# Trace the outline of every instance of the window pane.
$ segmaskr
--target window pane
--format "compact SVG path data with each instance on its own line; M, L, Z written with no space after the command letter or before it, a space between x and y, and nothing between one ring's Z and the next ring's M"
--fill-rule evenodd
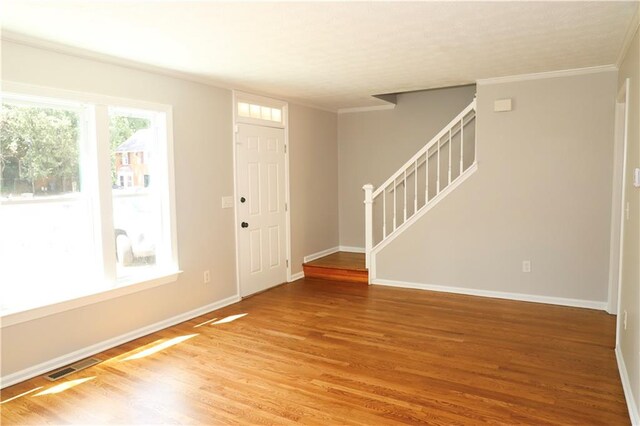
M250 104L241 102L239 103L238 104L238 115L242 117L249 117L250 115L249 105Z
M254 118L260 119L261 117L261 109L259 105L250 104L251 117Z
M272 120L274 121L281 122L282 120L281 114L281 110L279 109L273 108L272 111Z
M89 197L82 193L80 142L83 135L79 110L42 105L13 103L7 100L2 105L0 128L0 270L0 300L5 311L51 303L94 290L96 272L93 232Z
M2 106L2 143L0 147L2 178L0 182L0 190L3 196L27 198L78 192L81 190L80 185L79 148L78 142L79 134L79 112L66 109L21 105L4 102Z
M140 272L144 272L157 264L157 251L162 249L162 226L161 191L158 173L160 167L157 156L160 145L159 140L160 130L155 122L153 114L144 114L144 112L124 112L114 109L110 113L110 134L112 169L112 186L114 229L116 241L117 278L127 277Z
M261 109L261 118L264 120L271 120L271 108L262 106Z

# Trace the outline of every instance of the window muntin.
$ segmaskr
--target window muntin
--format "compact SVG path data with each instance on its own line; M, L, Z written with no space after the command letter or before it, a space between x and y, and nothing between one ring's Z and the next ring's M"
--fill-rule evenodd
M170 189L170 148L167 130L167 110L125 110L121 107L104 108L94 104L10 94L2 94L2 144L0 150L0 277L0 315L51 304L131 284L178 271ZM160 248L133 272L117 265L115 220L122 204L144 214L136 219L153 228ZM141 121L156 133L155 152L129 156L128 168L138 164L146 166L142 174L116 170L115 150L110 149L120 128L113 122L123 118L132 121ZM99 165L105 161L98 152L111 154L111 171ZM25 145L34 152L17 152L21 136L30 143ZM27 158L35 157L41 154L35 166L24 167ZM99 129L100 122L109 123L108 133ZM33 108L16 118L20 108ZM19 164L16 156L29 154ZM118 183L125 187L123 193L117 190ZM23 182L26 173L30 180Z
M240 117L269 121L282 124L282 109L274 107L245 102L237 102L237 112Z

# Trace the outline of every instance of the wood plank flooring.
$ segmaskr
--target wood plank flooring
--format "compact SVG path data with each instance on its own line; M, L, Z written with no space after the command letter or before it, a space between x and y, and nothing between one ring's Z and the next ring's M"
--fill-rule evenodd
M338 281L368 284L368 272L365 265L365 253L338 252L303 264L304 273L306 278L314 278Z
M162 423L199 424L339 424L356 425L405 424L534 424L627 425L629 420L614 356L614 317L599 311L414 290L303 279L251 297L241 302L99 354L104 362L53 383L38 377L2 390L1 424L139 424Z

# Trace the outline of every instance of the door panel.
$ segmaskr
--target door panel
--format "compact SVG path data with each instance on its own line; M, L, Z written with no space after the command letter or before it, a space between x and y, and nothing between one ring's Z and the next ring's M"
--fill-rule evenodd
M246 223L246 227L239 227L238 249L241 296L246 296L272 287L286 281L285 213L284 144L284 130L280 129L240 123L236 137L237 161L237 198L246 197L245 203L237 203L238 224Z

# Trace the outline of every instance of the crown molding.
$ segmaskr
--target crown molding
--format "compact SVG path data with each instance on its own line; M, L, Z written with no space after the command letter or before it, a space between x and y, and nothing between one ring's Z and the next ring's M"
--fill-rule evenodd
M617 71L618 69L614 64L590 67L571 69L553 71L527 74L516 75L492 78L480 79L476 81L477 85L487 85L508 83L541 79L564 77L596 73L604 72Z
M619 69L627 53L637 31L640 25L640 2L635 12L627 30L623 43L616 62L616 65Z
M259 91L246 86L230 84L224 81L195 74L152 65L72 46L43 39L3 29L0 33L0 40L3 41L61 54L94 61L126 68L174 78L230 91L236 90L261 96L280 99L289 103L328 112L336 113L336 110L280 96L276 94Z
M342 108L338 109L337 113L340 114L354 113L363 112L375 111L386 110L392 110L396 108L396 104L387 104L383 105L379 105L362 107Z

